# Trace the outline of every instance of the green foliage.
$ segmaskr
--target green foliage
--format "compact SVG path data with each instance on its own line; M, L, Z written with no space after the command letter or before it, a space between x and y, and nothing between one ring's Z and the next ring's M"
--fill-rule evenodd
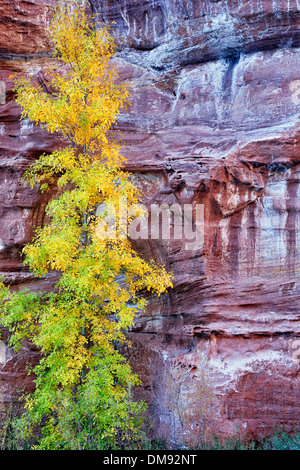
M47 128L48 132L61 132L69 141L70 145L40 157L25 173L25 180L33 186L39 183L41 190L47 190L49 182L55 182L62 191L60 196L50 202L47 208L50 223L36 231L33 242L24 247L25 263L36 276L43 277L53 270L61 274L54 291L49 293L35 293L28 290L13 292L2 283L0 287L0 323L11 331L10 344L18 351L25 340L29 340L41 350L41 360L33 371L36 377L36 391L26 398L26 411L17 425L24 438L31 436L39 428L41 432L37 447L48 449L69 449L112 448L137 439L145 406L132 400L131 389L140 382L116 347L126 341L126 331L132 327L137 309L143 310L147 304L143 293L147 291L160 295L172 286L171 277L162 266L144 260L133 249L125 234L127 229L119 216L116 221L118 237L103 236L106 213L96 214L100 205L118 207L125 199L129 210L138 203L139 195L123 167L124 161L118 145L108 138L108 132L118 113L128 100L128 90L115 82L117 72L111 62L115 49L113 38L107 28L95 30L83 10L65 7L58 11L52 23L51 34L57 56L68 68L64 74L51 70L54 95L49 95L26 78L16 79L17 101L22 109L22 115Z
M0 450L18 450L18 440L16 436L15 424L17 419L21 416L21 410L20 403L13 398L9 404L0 404ZM27 444L22 443L22 447L23 449L27 448Z
M278 428L277 428L273 436L272 436L267 439L262 440L263 444L260 446L264 450L300 450L300 432L298 428L292 433L287 431L283 428Z

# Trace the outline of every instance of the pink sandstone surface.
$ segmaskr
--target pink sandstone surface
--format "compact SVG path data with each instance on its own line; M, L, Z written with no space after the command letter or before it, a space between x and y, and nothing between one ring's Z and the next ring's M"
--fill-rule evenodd
M144 204L204 204L204 248L186 251L185 240L138 240L134 243L144 256L162 262L175 276L174 289L160 299L150 298L146 313L139 315L130 336L133 346L128 353L134 368L143 379L140 395L147 400L156 422L156 433L162 435L170 423L160 382L169 363L178 364L189 370L189 387L202 375L203 356L208 362L215 401L212 417L220 433L231 433L238 429L252 437L273 432L276 425L284 425L290 430L299 423L300 374L296 347L300 334L300 198L300 131L299 127L300 93L300 2L293 0L160 0L142 1L135 0L107 1L90 0L90 8L99 22L113 23L119 47L116 59L121 79L132 83L132 106L119 116L115 131L122 135L127 166L142 191ZM44 222L47 197L36 189L25 188L20 181L24 169L43 152L50 151L63 143L59 136L49 134L25 120L20 120L20 111L14 100L11 72L22 71L37 80L50 92L46 69L49 65L60 66L51 57L51 50L46 32L47 8L54 2L37 0L17 0L13 2L3 1L0 7L0 80L6 96L0 102L0 271L13 288L51 289L56 274L41 280L35 279L22 264L19 253L23 245L30 240L35 227ZM18 355L6 347L8 333L4 331L0 351L0 380L3 401L8 401L19 386L33 387L25 369L26 361L37 361L38 352L29 345ZM192 402L186 393L184 408L192 408Z

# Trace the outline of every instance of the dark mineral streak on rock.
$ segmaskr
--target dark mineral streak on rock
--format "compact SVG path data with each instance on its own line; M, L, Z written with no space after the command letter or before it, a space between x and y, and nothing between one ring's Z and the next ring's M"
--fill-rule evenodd
M293 361L293 341L300 337L300 249L299 178L300 34L299 26L300 6L298 1L261 0L144 0L90 0L90 11L96 14L97 23L112 23L118 43L117 63L121 80L132 82L132 106L121 113L114 130L122 135L127 165L143 195L143 202L149 207L153 204L204 204L204 250L186 251L185 240L136 240L135 245L144 256L165 264L175 275L174 289L160 299L150 297L147 312L139 315L130 336L134 347L127 352L144 385L138 392L148 401L153 416L160 417L155 429L164 436L169 425L164 403L165 365L172 361L191 370L189 387L202 375L202 353L207 357L212 368L213 389L217 400L213 417L217 431L227 434L238 428L251 437L272 432L277 424L290 428L299 421L299 365ZM20 121L20 111L13 100L11 71L23 71L37 80L51 93L46 70L53 62L46 32L46 1L21 1L16 2L2 1L0 8L0 81L5 83L5 102L0 105L0 212L3 220L0 229L0 269L15 289L25 285L39 290L52 288L54 275L37 282L23 266L19 254L21 247L31 238L34 228L44 222L45 194L22 186L20 179L23 170L43 152L52 150L63 143L58 136L50 135L26 121ZM0 355L0 378L4 401L9 399L14 389L30 383L24 372L27 359L37 360L37 352L27 346L18 357L9 350Z

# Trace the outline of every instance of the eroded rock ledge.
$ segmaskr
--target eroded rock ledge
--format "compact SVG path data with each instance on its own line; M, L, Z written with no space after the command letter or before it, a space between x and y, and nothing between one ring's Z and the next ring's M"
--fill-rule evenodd
M300 161L299 125L300 81L299 2L278 0L255 1L163 0L146 1L129 0L100 2L91 0L91 10L97 14L97 21L112 22L119 42L118 63L121 79L132 82L132 107L118 119L116 131L121 133L128 167L143 192L145 204L203 204L205 217L204 250L187 251L182 240L149 240L136 242L143 255L165 263L176 277L174 290L160 300L150 299L148 311L138 318L131 336L134 346L130 352L132 363L145 384L141 393L147 399L154 414L161 414L158 384L168 360L187 366L192 381L201 375L202 353L207 356L211 365L214 393L217 399L214 415L221 433L233 432L236 426L252 437L273 431L275 425L283 424L290 428L299 421L299 370L295 345L300 333L299 180ZM0 105L0 210L2 223L0 227L0 270L15 289L25 284L35 289L50 289L53 278L35 281L22 265L19 252L24 243L30 240L34 228L43 222L46 198L37 191L24 188L20 182L21 173L35 157L62 144L59 136L50 135L26 121L20 121L20 112L13 100L11 71L22 70L47 85L46 67L53 60L45 31L47 2L21 0L15 3L3 1L0 8L0 81L5 84L5 98ZM13 390L28 381L24 369L27 358L35 360L37 352L27 346L17 358L10 350L0 353L0 375L3 400L9 400ZM157 423L157 432L162 432L166 422Z

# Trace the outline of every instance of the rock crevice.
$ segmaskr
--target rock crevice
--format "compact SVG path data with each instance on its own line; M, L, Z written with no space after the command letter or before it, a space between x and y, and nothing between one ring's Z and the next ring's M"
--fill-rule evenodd
M150 299L147 312L139 316L130 335L134 346L129 353L136 372L140 374L144 384L141 395L146 397L152 411L160 409L158 383L169 363L184 365L195 379L201 375L203 353L212 367L212 384L217 401L216 418L220 432L229 433L238 427L251 437L272 432L277 424L285 424L290 430L299 420L299 369L296 342L300 335L299 321L300 295L299 115L300 95L300 36L299 29L300 5L298 1L220 0L148 0L89 1L98 23L113 23L118 43L117 62L121 79L132 83L132 106L120 115L114 130L122 136L127 166L143 194L143 202L149 209L152 204L204 205L204 247L197 250L186 250L186 240L135 240L135 246L145 257L164 262L175 275L174 289L160 299ZM20 111L13 100L11 72L22 71L39 81L50 92L46 69L53 61L45 27L47 9L53 2L36 0L13 3L5 0L0 7L0 83L5 95L0 100L0 212L2 219L0 230L0 270L14 288L52 289L54 275L37 282L23 267L19 254L22 245L30 240L34 229L44 221L45 195L22 186L20 179L25 168L42 153L53 150L64 143L59 136L50 134L26 121L20 121ZM0 377L4 400L9 400L13 389L27 383L25 363L29 356L35 362L37 352L27 348L17 357L10 351L4 352L0 344ZM158 433L164 428L160 422Z

